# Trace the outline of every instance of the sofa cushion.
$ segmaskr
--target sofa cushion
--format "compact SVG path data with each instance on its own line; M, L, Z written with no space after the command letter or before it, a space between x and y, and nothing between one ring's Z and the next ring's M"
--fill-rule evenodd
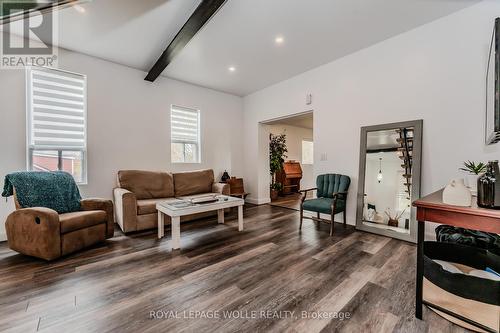
M327 214L331 214L331 206L334 199L324 198L320 198L314 199L304 201L303 205L303 209L309 211L317 212ZM335 214L345 211L345 201L341 200L337 200Z
M161 198L157 199L149 199L137 200L137 215L145 215L150 214L157 213L156 206L157 203L163 201L170 199L168 198Z
M118 173L118 186L134 193L137 199L143 199L166 198L174 196L173 178L171 173L134 170L120 170Z
M203 193L212 192L212 186L214 182L214 174L213 170L209 169L208 170L204 170L189 172L174 173L173 175L175 192L176 197L182 196L186 196Z
M86 228L103 223L105 224L107 221L107 216L106 211L100 210L94 210L90 211L83 211L61 214L59 215L60 227L61 233L66 233Z

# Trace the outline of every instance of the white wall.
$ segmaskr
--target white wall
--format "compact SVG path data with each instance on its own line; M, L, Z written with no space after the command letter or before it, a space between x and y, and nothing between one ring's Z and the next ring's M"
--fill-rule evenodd
M117 171L121 169L138 169L175 171L214 168L216 178L220 176L226 168L231 175L242 175L242 98L160 77L154 84L144 81L145 73L126 67L84 55L64 50L59 50L59 68L84 74L88 76L88 185L81 186L82 196L111 198ZM0 112L0 134L1 138L0 153L0 176L26 167L25 110L25 85L24 70L0 70L0 98L2 105ZM170 161L170 135L169 124L171 104L197 108L201 109L202 143L202 164L172 165ZM12 200L0 200L0 239L5 239L4 221L13 208Z
M300 162L302 167L303 175L301 182L301 188L304 189L315 187L315 182L313 169L313 165L306 165L302 164L302 140L313 140L313 131L314 130L295 126L275 124L269 126L270 133L277 135L285 133L288 152L286 160L294 160Z
M428 194L446 185L449 180L459 175L458 169L464 160L487 160L500 158L500 144L493 146L484 146L485 78L488 50L495 17L500 16L500 1L485 1L479 4L413 30L255 93L244 98L244 111L245 137L244 146L246 167L245 174L248 190L255 202L265 202L268 196L268 188L263 178L267 171L264 163L258 167L249 162L261 159L258 143L259 133L259 122L310 110L311 106L305 106L306 93L313 93L315 158L314 171L315 175L327 172L343 173L352 177L348 207L348 223L355 224L357 186L359 162L360 127L370 125L417 119L424 119L422 194ZM319 158L326 153L326 161Z

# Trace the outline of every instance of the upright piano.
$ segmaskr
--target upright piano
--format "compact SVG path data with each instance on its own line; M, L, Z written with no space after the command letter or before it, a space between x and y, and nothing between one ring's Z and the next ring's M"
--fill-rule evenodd
M276 177L276 181L283 185L283 195L291 194L300 191L300 182L303 176L302 169L300 163L296 161L286 161L283 165L283 169L277 173Z

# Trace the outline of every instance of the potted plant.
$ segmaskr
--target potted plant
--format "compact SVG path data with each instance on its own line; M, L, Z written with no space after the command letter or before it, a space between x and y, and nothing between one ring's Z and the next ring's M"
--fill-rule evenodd
M477 195L477 184L479 176L486 171L486 164L485 164L481 162L477 163L469 161L465 162L464 163L464 167L458 169L467 173L466 178L466 184L467 186L471 191L473 195Z
M279 194L282 190L282 184L278 182L275 182L270 185L270 196L272 201L278 199Z
M270 165L271 185L270 183L271 200L276 200L279 194L282 189L282 184L277 182L276 181L276 173L281 170L284 162L287 157L286 153L288 152L286 144L286 135L282 134L276 135L270 134L269 153L270 161Z

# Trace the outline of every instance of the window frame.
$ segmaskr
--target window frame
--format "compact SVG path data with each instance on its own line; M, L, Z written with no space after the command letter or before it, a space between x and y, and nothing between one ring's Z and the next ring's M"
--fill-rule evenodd
M314 141L311 139L302 139L301 142L301 164L304 165L314 165ZM304 160L304 142L308 142L312 144L313 146L312 159L311 163L305 163Z
M26 67L25 73L26 77L26 143L27 149L26 168L29 172L34 170L33 163L33 155L35 151L58 151L58 170L61 170L63 162L63 152L81 152L82 156L81 166L82 170L81 181L74 180L79 185L88 185L88 138L88 114L87 75L83 74L59 69L42 66L37 66L31 65ZM40 146L31 145L31 140L34 130L32 121L33 115L33 104L32 106L33 94L32 69L38 69L52 71L77 76L81 76L83 80L83 94L84 142L84 148L82 148Z
M189 107L182 106L177 104L171 104L170 109L170 162L173 164L202 164L201 160L202 156L201 151L201 113L200 109ZM196 143L180 140L176 140L172 137L173 135L172 122L172 115L175 109L180 109L180 110L184 109L192 111L197 114L197 141ZM179 144L183 144L183 161L173 161L172 150L172 146L174 143ZM195 145L197 147L196 162L186 162L186 148L185 148L187 144Z

